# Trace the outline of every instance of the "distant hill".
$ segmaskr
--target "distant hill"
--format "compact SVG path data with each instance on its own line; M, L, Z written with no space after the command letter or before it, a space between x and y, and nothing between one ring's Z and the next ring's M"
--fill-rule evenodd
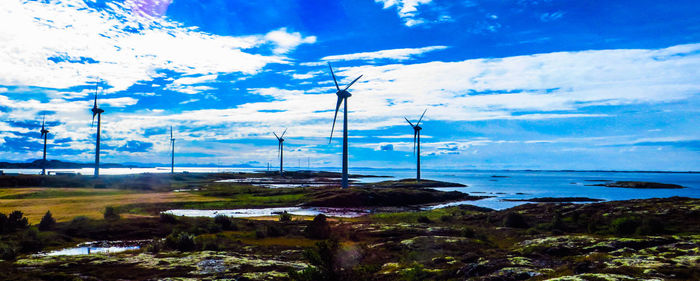
M45 168L50 169L64 169L87 168L93 168L95 163L82 163L66 162L58 160L47 160ZM44 160L40 159L31 162L25 163L20 163L0 162L0 169L42 169ZM100 165L101 168L138 168L142 166L134 165L125 165L119 164L105 163Z

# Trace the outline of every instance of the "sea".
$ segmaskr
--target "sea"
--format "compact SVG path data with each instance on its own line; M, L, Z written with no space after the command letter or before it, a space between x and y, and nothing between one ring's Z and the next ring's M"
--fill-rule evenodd
M436 188L445 191L457 191L476 195L493 196L489 198L475 201L454 202L433 206L434 208L462 204L467 204L496 209L503 209L527 203L521 202L504 201L504 199L525 199L543 197L586 197L608 201L617 200L663 198L675 196L700 198L700 173L682 172L626 172L604 171L542 171L520 170L456 170L422 169L422 178L463 184L467 187L454 187ZM616 188L594 185L606 183L610 181L642 181L675 184L687 187L682 189L652 189ZM349 169L351 174L386 176L394 179L415 178L415 169L399 169L363 168L361 169ZM177 167L175 172L206 173L229 172L249 172L265 170L263 168L198 167ZM117 175L147 173L168 173L171 169L164 167L155 168L105 168L100 170L102 175ZM31 169L4 169L5 174L38 174L41 170ZM68 172L92 175L94 169L86 168L84 169L73 169L47 170L51 172ZM359 182L369 182L387 180L387 178L360 178ZM335 169L324 169L329 172Z

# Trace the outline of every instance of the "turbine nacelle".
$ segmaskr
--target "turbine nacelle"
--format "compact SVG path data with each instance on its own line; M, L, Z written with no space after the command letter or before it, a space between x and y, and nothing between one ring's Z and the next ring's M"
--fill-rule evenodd
M328 65L337 90L336 94L338 98L337 101L335 111L332 128L329 140L329 144L331 143L335 124L337 117L338 112L341 105L344 100L347 104L347 98L352 96L347 90L364 75L359 76L355 79L343 89L340 89L339 85L333 71L332 67L329 61Z
M414 151L414 155L416 152L416 145L418 141L418 137L422 129L419 125L423 118L427 110L426 108L415 125L409 120L405 117L404 118L414 130L414 137L413 141Z
M347 90L340 90L336 92L336 94L338 97L338 99L344 99L348 98L352 96Z
M45 123L43 119L42 121L42 125L40 133L41 131L41 137L43 137L49 133L49 129L48 131L45 127Z

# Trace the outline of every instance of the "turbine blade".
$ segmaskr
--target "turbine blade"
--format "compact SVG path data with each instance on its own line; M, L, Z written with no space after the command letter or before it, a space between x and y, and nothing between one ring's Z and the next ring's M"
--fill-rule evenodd
M281 142L278 142L278 153L277 158L280 158L281 148Z
M280 138L283 138L287 130L287 129L286 127L284 131L281 135Z
M171 125L170 127L170 138L172 141L173 137L173 130Z
M94 103L93 108L97 108L97 103L98 87L96 83L96 91L94 97Z
M405 117L404 117L407 122L413 127L415 126Z
M346 86L344 90L346 90L350 88L350 86L351 86L363 76L364 75L361 75L359 76L348 85Z
M273 133L278 140L281 138L277 135L276 134L274 131Z
M418 131L416 130L414 130L414 135L413 148L413 152L415 156L416 151L416 147L417 135Z
M343 100L339 95L337 102L333 122L333 123L331 132L329 141L329 145L331 143L334 130L334 126L336 122L337 116L339 109L340 106Z
M337 80L335 76L332 68L330 64L330 62L328 62L328 65L330 69L334 82L338 91L340 91L339 84L338 86Z
M416 125L420 125L419 124L423 118L427 110L427 108L426 108L418 121Z

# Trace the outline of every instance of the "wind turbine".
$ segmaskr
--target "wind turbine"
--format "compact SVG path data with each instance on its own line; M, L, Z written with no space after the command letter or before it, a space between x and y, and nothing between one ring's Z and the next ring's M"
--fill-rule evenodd
M105 111L97 106L98 85L96 83L96 89L94 97L94 104L91 110L93 114L92 124L94 125L95 116L97 116L97 120L96 143L95 166L94 175L95 178L99 177L99 168L100 146L100 139L101 119L101 115Z
M276 135L276 134L274 131L273 133L277 139L278 141L278 156L280 159L280 176L284 175L283 174L283 153L284 139L283 137L287 130L286 128L281 135L281 136Z
M336 94L338 98L337 100L334 118L330 137L329 144L331 143L335 124L340 106L345 100L344 106L343 121L343 141L342 164L342 188L348 188L348 145L347 141L348 135L348 131L347 124L348 126L347 112L348 114L347 100L351 95L347 90L358 80L363 76L361 75L354 80L343 89L340 89L336 78L331 67L330 62L328 64L337 90Z
M174 152L175 140L173 137L173 130L171 125L170 130L170 136L171 154L171 174L174 174Z
M44 140L43 153L42 172L42 176L46 174L46 161L47 141L47 136L49 132L50 131L45 128L45 117L42 118L41 136Z
M416 181L420 181L421 178L420 173L420 131L423 129L419 125L427 109L426 109L421 116L415 125L409 121L406 117L404 117L414 130L414 137L413 141L414 147L414 153L417 157L417 172ZM417 154L416 151L416 144L417 146Z

